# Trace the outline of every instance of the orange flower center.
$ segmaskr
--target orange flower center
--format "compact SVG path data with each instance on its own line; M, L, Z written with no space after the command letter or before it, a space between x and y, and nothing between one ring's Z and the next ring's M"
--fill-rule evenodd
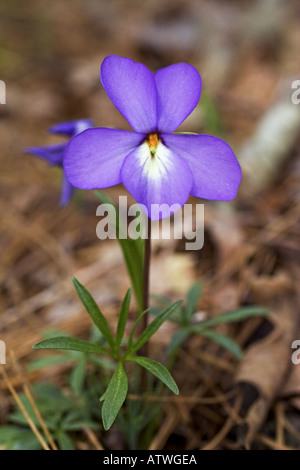
M154 156L159 142L159 137L157 133L151 133L147 135L146 141L148 145L152 156Z

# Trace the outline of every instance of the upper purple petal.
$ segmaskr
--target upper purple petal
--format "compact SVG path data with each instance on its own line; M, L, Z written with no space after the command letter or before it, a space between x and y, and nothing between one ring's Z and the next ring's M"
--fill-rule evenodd
M178 63L159 70L154 74L158 97L158 130L162 132L170 133L177 129L178 127L194 109L199 101L201 90L201 78L199 72L191 65L184 63Z
M57 165L61 166L62 165L64 153L67 146L67 143L58 143L60 144L55 144L51 145L36 147L29 147L25 149L24 148L24 152L30 154L43 158L53 165Z
M120 171L124 158L136 147L144 140L145 136L139 133L129 131L104 128L93 128L85 131L71 139L67 147L64 157L64 170L69 181L76 187L84 189L106 188L121 183Z
M70 121L61 123L53 126L49 129L48 130L50 133L66 135L67 136L72 137L81 132L89 128L93 127L93 121L89 119L80 119L78 120Z
M135 63L132 59L112 55L105 58L101 66L101 72L100 76L104 89L115 106L121 113L132 127L135 131L146 133L156 130L157 124L157 95L156 88L153 76L149 69L144 65L140 63Z
M122 180L123 184L136 200L140 204L144 205L148 211L147 215L154 220L170 216L174 212L180 208L188 199L193 180L192 173L188 165L183 159L172 152L161 143L159 143L154 158L150 153L148 144L145 142L128 155L125 160L121 172ZM163 205L158 212L158 205Z
M240 166L232 150L226 142L216 137L205 135L164 134L162 139L169 148L177 155L185 159L188 163L193 174L193 183L191 195L206 199L225 201L235 199L242 175Z

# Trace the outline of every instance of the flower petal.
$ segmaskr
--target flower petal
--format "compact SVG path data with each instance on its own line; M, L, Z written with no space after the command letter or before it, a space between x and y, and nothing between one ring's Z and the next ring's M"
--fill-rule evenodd
M159 143L154 157L151 156L148 144L145 142L127 156L125 160L121 171L122 181L124 185L138 203L143 204L147 208L149 217L155 220L169 216L185 203L188 199L193 180L192 174L190 169L186 162L178 156L174 154L165 146L161 142ZM160 213L154 205L168 205L162 208ZM170 208L174 203L179 206L170 210Z
M60 143L58 144L50 145L38 147L29 147L23 150L25 153L34 155L42 158L48 161L52 165L57 165L61 166L63 161L63 157L68 143Z
M232 150L227 143L216 137L205 135L164 134L161 138L167 146L177 155L185 159L188 163L193 173L193 186L191 191L191 195L207 199L227 201L235 198L240 183L242 175L240 166Z
M60 203L61 207L63 207L67 205L69 201L72 197L76 189L67 179L64 173L63 175L62 186Z
M106 92L113 103L129 123L133 129L139 132L147 133L156 130L157 122L157 94L153 75L147 67L140 63L135 63L132 59L112 55L103 60L101 67L101 81Z
M48 132L56 134L60 134L65 135L71 137L89 128L93 127L93 121L89 119L80 119L78 120L70 121L61 123L53 126L49 129L48 128Z
M125 157L144 140L145 136L135 132L103 128L93 128L85 131L71 139L66 150L64 158L64 169L69 182L78 188L87 189L106 188L121 183L120 171Z
M162 132L173 132L186 118L193 110L196 106L199 100L201 91L201 77L197 70L191 65L183 63L179 63L159 70L154 75L158 97L158 130Z

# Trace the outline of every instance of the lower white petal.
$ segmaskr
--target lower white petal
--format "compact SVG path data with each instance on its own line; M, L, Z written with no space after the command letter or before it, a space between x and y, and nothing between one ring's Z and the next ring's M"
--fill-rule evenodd
M157 218L168 216L176 210L163 210L160 216L154 216L157 212L157 208L153 209L152 205L159 205L164 204L169 208L175 204L181 207L187 200L193 183L193 179L191 171L187 163L180 157L176 155L159 140L155 153L151 153L148 143L145 141L130 154L126 157L121 170L122 181L124 185L137 201L147 207L148 215Z

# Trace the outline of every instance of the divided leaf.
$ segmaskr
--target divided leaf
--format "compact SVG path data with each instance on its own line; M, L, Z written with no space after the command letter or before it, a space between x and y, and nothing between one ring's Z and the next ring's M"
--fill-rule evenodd
M185 316L188 321L191 320L192 317L196 310L197 304L199 299L202 292L202 284L198 283L192 285L188 292L186 297L186 301Z
M173 354L176 350L185 340L189 335L191 333L189 328L181 328L174 334L168 346L167 350L167 354L169 355Z
M82 393L83 389L86 370L86 364L83 355L83 357L73 369L70 375L70 384L72 389L74 393L78 396Z
M202 331L206 329L220 324L241 321L247 318L255 316L268 315L269 311L265 308L257 306L250 306L248 307L242 307L238 309L226 312L216 317L205 320L200 322L194 327L192 329L193 332L202 333Z
M112 354L104 348L100 346L81 339L76 338L72 337L56 337L47 339L35 344L32 349L58 349L78 351L88 353L92 353L110 355Z
M243 354L240 348L237 344L237 343L227 336L217 331L211 330L205 330L201 332L202 335L210 339L223 347L232 353L236 358L240 360L243 358Z
M82 303L91 317L94 323L107 341L111 348L114 349L114 340L111 332L107 322L104 316L92 296L86 288L73 276L72 280L77 293Z
M164 383L174 394L178 395L179 391L177 386L173 378L167 368L158 362L153 360L146 357L138 356L128 358L128 360L135 362L146 369Z
M140 323L145 314L150 311L150 309L146 309L140 313L133 324L129 337L128 342L128 350L130 350L133 344L135 332L137 327Z
M117 328L115 343L115 351L118 352L120 348L121 344L124 334L127 320L128 316L131 298L131 289L129 288L126 294L122 304L120 312L118 321Z
M127 354L130 355L134 353L142 347L156 332L160 327L177 308L181 303L181 301L177 301L166 309L153 320L143 332L136 342L132 345Z
M100 401L104 401L102 408L102 417L104 429L108 430L116 419L117 415L123 404L127 395L128 387L128 379L122 363L119 362L106 390L100 399Z

